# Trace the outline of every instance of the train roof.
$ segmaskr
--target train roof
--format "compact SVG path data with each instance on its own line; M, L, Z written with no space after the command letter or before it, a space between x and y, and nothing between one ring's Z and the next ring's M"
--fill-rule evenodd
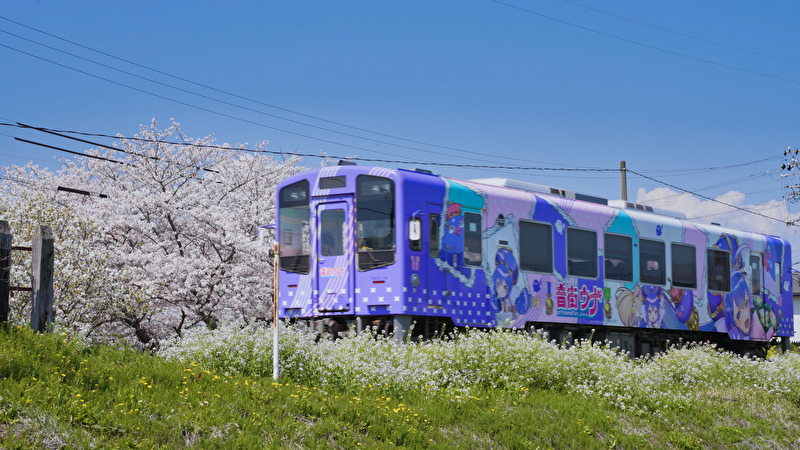
M688 219L683 213L666 209L654 207L647 205L621 200L611 200L578 192L516 180L500 177L490 178L472 179L467 181L499 187L517 189L536 193L556 195L566 198L591 202L611 206L616 208L642 211L670 217L678 219Z

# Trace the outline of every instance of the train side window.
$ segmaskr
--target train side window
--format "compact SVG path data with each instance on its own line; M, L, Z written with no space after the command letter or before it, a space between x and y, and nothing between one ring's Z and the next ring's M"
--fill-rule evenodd
M696 289L697 285L696 278L696 250L694 246L674 243L671 245L672 265L672 282L674 286L683 288Z
M775 263L775 277L777 288L776 287L777 291L776 293L781 294L783 293L782 276L783 278L782 268L782 264L780 263Z
M606 279L633 282L632 238L628 236L609 234L604 234L604 269Z
M598 271L597 266L598 257L596 232L592 231L571 228L567 228L567 251L568 275L586 278L597 278Z
M413 251L421 251L422 247L422 221L416 217L412 217L409 221L409 237L410 249Z
M482 242L481 215L473 213L464 213L464 220L465 227L464 238L464 262L468 265L480 265L482 260Z
M642 239L639 243L639 253L640 279L641 283L662 285L666 284L665 259L665 246L664 242L647 240Z
M553 263L552 228L550 224L538 223L521 220L519 226L520 264L521 270L528 271L549 273L553 273Z
M761 259L760 255L755 254L751 254L749 259L750 265L750 277L751 295L757 295L761 294Z
M429 245L430 257L437 258L439 257L439 226L440 218L439 214L433 213L429 213Z
M726 292L730 292L730 254L726 251L715 249L707 249L707 278L708 290L713 291Z

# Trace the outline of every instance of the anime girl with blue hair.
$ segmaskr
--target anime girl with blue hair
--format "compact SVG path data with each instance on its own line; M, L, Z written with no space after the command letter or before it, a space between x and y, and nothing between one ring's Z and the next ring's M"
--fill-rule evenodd
M519 275L519 269L515 258L510 248L503 247L498 250L495 259L495 269L492 276L494 291L493 302L493 306L498 312L498 317L514 319L517 315L527 312L530 296L526 287L521 290L516 285Z
M731 276L731 290L730 294L725 296L725 322L727 325L727 330L730 337L738 340L749 339L750 335L752 320L750 287L746 277L741 271L734 271Z
M644 315L640 326L648 328L665 328L663 321L666 310L665 309L662 300L662 288L655 286L643 286L642 289Z

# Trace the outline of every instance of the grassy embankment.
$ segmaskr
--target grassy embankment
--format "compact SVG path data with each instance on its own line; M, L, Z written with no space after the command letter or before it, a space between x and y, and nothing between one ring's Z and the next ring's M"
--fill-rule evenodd
M471 333L436 342L396 346L386 339L363 336L316 344L306 334L284 328L281 355L285 372L277 384L271 379L271 332L262 328L229 329L199 334L151 356L112 346L88 347L63 335L36 335L26 329L16 327L0 334L0 448L14 448L520 448L797 448L800 444L800 355L793 353L758 361L736 357L707 347L676 348L656 358L631 361L602 346L583 343L567 349L521 333Z

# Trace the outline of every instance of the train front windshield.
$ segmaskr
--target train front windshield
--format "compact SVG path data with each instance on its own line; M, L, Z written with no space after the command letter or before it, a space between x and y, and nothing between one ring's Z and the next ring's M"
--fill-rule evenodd
M357 219L358 265L359 270L364 271L393 264L395 257L394 184L392 179L362 175L357 177L356 183L357 195L356 199Z
M309 235L309 184L307 180L303 180L283 188L280 193L279 227L280 231L279 247L280 263L281 269L285 271L303 274L309 274L309 264L310 242Z

